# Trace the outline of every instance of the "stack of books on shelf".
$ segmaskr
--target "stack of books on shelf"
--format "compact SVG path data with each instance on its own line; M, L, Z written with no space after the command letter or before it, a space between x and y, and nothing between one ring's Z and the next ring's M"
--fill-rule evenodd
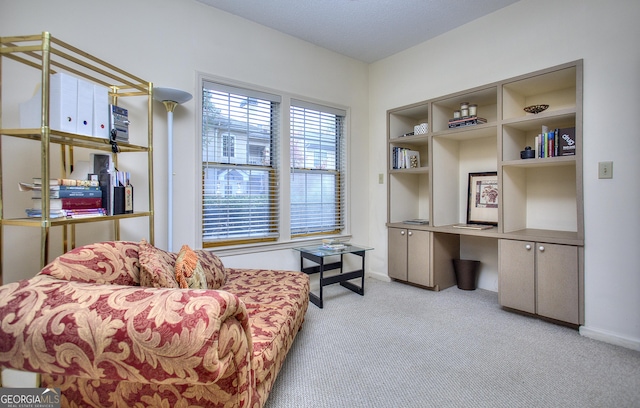
M575 127L565 128L558 128L550 132L546 126L542 126L542 131L535 139L535 157L540 158L545 158L563 156L570 156L576 154Z
M450 119L448 122L448 128L454 128L473 125L482 124L487 123L487 119L476 116L465 116L463 117Z
M421 225L429 225L429 220L425 219L407 219L409 220L405 220L402 222L406 224Z
M337 250L345 248L348 245L336 239L323 239L322 242L322 247L326 249Z
M58 179L51 179L49 186L49 209L51 218L59 218L63 217L74 218L101 216L106 215L105 209L102 206L102 191L97 180L90 180ZM25 210L28 217L41 217L43 205L42 200L42 184L40 178L34 178L32 183L20 183L19 187L21 191L32 191L32 207Z
M401 169L416 168L420 167L420 152L401 147L393 147L392 154L392 169Z

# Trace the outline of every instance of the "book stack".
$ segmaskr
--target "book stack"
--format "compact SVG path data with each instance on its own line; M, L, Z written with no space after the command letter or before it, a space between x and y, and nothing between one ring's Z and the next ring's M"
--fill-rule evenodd
M57 218L62 217L75 218L97 216L101 216L106 214L105 210L102 206L102 191L97 181L91 180L51 179L49 187L49 202L50 218ZM20 183L20 191L32 191L32 207L26 210L27 216L32 217L41 217L43 205L42 200L42 184L40 178L34 178L32 184L24 183Z
M336 239L323 239L322 242L322 247L327 249L336 250L342 249L346 247L348 245L346 245L342 242Z
M482 124L487 123L487 119L476 116L462 116L464 117L450 119L448 122L448 128L454 128L473 125Z
M406 224L421 225L429 225L429 220L425 219L407 219L409 220L405 220L402 222Z
M550 132L546 126L542 126L542 132L536 136L534 144L536 152L534 157L541 158L546 158L562 156L570 156L576 154L575 127L565 128L558 128Z

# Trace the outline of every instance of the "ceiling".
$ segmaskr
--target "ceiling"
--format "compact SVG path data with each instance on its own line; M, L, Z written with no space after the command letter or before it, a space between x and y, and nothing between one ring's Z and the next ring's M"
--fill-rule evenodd
M367 63L374 62L409 48L514 3L519 0L196 0L202 3L241 17L322 47Z

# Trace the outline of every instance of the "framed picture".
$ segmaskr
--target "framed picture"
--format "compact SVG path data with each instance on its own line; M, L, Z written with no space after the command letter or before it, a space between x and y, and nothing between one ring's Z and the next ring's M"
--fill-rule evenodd
M498 221L498 212L499 196L497 172L481 172L479 173L469 173L468 194L467 219L467 224L480 224L497 225Z
M407 153L407 160L406 167L409 168L416 168L420 167L420 154L418 151L408 150Z

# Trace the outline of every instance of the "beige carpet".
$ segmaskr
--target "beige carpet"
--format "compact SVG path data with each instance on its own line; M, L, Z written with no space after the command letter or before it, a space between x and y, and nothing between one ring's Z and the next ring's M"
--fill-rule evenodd
M271 392L265 408L338 407L389 408L434 407L640 407L640 352L581 337L576 330L503 310L498 306L497 293L484 290L464 291L454 287L437 293L395 282L388 283L367 278L364 298L338 285L325 287L324 310L310 304L302 331L298 335Z

